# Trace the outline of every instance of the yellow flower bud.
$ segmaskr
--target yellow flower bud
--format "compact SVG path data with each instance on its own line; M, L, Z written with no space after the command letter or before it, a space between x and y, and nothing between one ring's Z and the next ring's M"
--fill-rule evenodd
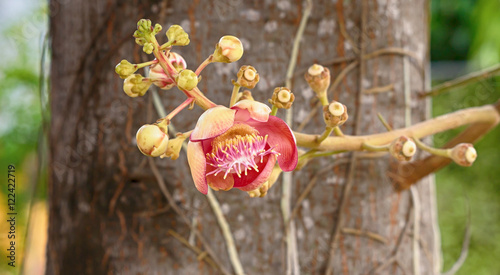
M143 96L146 93L150 86L152 82L148 79L144 78L142 75L138 74L132 74L126 78L124 82L123 89L126 94L131 97Z
M136 72L137 68L137 66L131 63L124 59L120 63L116 65L115 70L115 71L119 76L120 78L125 79L129 76Z
M476 159L477 157L477 153L475 149L472 144L468 143L461 143L452 148L451 151L450 156L453 161L459 165L464 166L471 166Z
M344 105L336 101L332 101L329 105L325 105L323 108L323 114L324 120L327 126L329 127L333 127L340 126L345 123L348 118L347 107Z
M229 63L237 61L242 57L243 53L243 46L241 42L238 38L234 36L229 35L227 36L223 36L216 45L216 48L213 55L213 62L218 62Z
M155 157L161 156L163 154L167 151L168 143L169 141L168 134L163 131L159 126L154 124L152 125L146 124L148 125L144 125L138 130L136 135L137 145L140 151L145 155Z
M242 66L237 74L237 83L241 86L250 89L254 88L259 81L259 75L256 70L253 66L243 65L245 66Z
M189 36L180 25L173 25L167 30L166 35L167 37L172 46L185 46L189 44L190 42Z
M176 138L169 140L167 149L165 153L161 156L161 158L166 157L168 157L172 159L172 160L176 160L179 156L180 152L181 151L183 142L188 138L184 136L181 135L183 134L179 134Z
M177 77L177 85L179 89L188 91L193 89L197 86L198 82L198 76L192 70L186 69L181 71L180 72Z
M295 97L294 95L288 88L284 87L278 87L274 89L273 95L271 99L269 99L269 103L273 104L274 105L278 108L289 109L292 105L294 101Z

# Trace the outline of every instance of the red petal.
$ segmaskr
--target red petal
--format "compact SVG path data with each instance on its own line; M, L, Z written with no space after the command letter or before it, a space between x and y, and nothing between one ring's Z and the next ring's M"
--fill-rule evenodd
M213 189L217 191L222 190L227 191L233 188L234 182L232 174L228 174L226 178L224 180L224 172L219 172L216 177L214 174L213 174L206 176L208 184ZM215 168L209 165L207 167L207 173L211 172L211 171L215 170Z
M275 155L268 155L263 158L263 163L258 162L258 166L259 172L252 170L248 171L246 177L243 172L240 179L236 174L233 174L234 183L234 187L239 189L243 191L248 191L255 190L268 180L270 176L276 161Z
M280 154L277 158L278 164L283 171L293 171L297 165L298 159L298 153L295 138L291 130L283 120L274 116L269 116L269 120L264 123L253 121L246 122L250 125L256 128L261 136L268 135L267 144Z
M212 108L205 111L199 118L194 130L191 135L190 138L191 141L198 141L207 139L215 137L227 131L231 127L233 126L236 111L223 106L217 106Z
M200 192L206 195L208 191L208 187L206 179L206 161L205 154L203 150L201 142L193 142L189 141L187 148L187 156L189 165L191 172L192 177L196 187Z

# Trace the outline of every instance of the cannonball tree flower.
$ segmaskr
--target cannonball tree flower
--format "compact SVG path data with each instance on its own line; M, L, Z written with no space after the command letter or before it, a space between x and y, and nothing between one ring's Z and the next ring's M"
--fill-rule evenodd
M188 161L196 188L203 194L207 194L209 186L216 190L228 190L234 187L244 191L250 191L258 188L268 180L277 160L282 171L291 171L295 169L298 159L297 147L294 135L286 123L277 117L269 115L271 109L266 105L257 101L243 100L238 102L232 107L217 106L206 111L200 117L190 137L187 150Z

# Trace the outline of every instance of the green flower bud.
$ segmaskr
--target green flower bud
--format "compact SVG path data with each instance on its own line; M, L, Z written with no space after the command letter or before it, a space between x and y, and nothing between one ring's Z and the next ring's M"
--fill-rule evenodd
M218 62L229 63L237 61L242 57L244 51L243 46L241 42L237 37L228 35L229 36L223 36L216 45L216 48L213 55L213 61Z
M139 149L143 154L148 156L157 157L163 155L167 151L169 138L167 133L164 132L159 126L154 124L152 125L147 124L142 126L137 132L136 137L137 145Z
M142 75L138 74L132 74L126 78L124 82L123 89L126 94L131 97L143 96L147 91L152 83L149 79L145 79Z
M132 64L126 60L122 60L119 64L117 64L115 68L115 72L120 76L120 78L124 79L131 75L132 74L137 70L137 66L133 64Z
M137 24L137 29L141 32L145 34L151 32L151 20L147 19L140 19Z
M155 35L161 31L162 30L162 26L161 25L157 23L156 25L155 23L155 26L153 30L153 34Z
M193 89L197 86L198 82L198 77L192 70L186 69L181 71L178 75L176 80L178 88L182 90L186 90L188 91Z
M167 30L166 35L167 37L172 46L185 46L189 44L190 40L188 35L180 25L173 25Z
M144 43L143 50L144 52L148 54L151 54L152 53L154 48L153 43L146 43L145 45Z

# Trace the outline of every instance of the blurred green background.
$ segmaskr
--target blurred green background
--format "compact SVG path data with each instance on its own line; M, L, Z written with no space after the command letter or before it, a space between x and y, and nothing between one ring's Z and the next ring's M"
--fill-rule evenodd
M5 39L1 39L0 86L0 167L6 168L10 163L15 165L18 184L16 188L18 207L20 214L17 226L18 235L17 264L26 257L30 259L30 266L23 266L26 274L43 274L44 260L43 246L45 239L47 209L44 199L46 195L44 177L46 160L40 152L45 152L43 129L48 117L46 83L47 61L41 66L43 42L47 27L47 7L45 1L35 0L16 2L0 2L0 31ZM480 157L471 168L464 168L452 164L436 174L439 217L443 250L444 270L448 270L459 257L467 218L466 204L470 206L472 235L468 257L458 274L500 274L500 192L499 168L500 152L497 143L500 139L500 126L475 145ZM500 0L432 0L431 5L432 12L431 33L431 52L433 85L479 69L500 63ZM500 77L494 77L435 97L433 101L433 112L434 116L471 106L478 106L496 102L500 97ZM434 137L436 147L443 144L457 132L451 131ZM0 257L5 258L7 240L3 233L0 239ZM0 197L0 219L5 217L6 194ZM0 272L18 273L19 267L13 269L1 264ZM28 226L33 229L34 236L24 235ZM32 219L28 225L27 216L31 211ZM0 232L6 232L1 223ZM2 187L2 193L8 192Z

